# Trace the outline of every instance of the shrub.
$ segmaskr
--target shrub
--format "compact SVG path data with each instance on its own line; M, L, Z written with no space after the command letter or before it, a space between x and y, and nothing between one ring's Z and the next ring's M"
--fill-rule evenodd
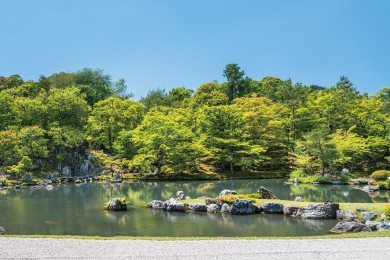
M218 196L217 198L217 201L221 202L221 204L225 203L229 204L233 204L235 202L236 198L236 197L230 194L227 195L222 196Z
M384 214L389 218L390 218L390 204L389 204L385 206L384 210Z
M389 190L390 188L390 181L379 181L378 184L380 190Z
M376 171L371 174L371 178L377 181L386 181L390 175L390 171L386 170L378 170Z
M344 183L348 183L350 181L350 177L348 175L344 174L343 173L340 177L340 181L342 181Z
M304 169L297 169L293 171L290 174L290 179L293 180L295 178L299 178L297 179L303 178L305 177L305 173Z

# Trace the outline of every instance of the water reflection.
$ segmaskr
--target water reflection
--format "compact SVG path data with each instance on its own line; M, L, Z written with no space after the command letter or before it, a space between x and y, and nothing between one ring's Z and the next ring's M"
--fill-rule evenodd
M335 220L323 221L303 220L281 215L267 215L263 214L246 216L236 216L228 214L184 213L145 209L146 203L154 199L167 199L175 196L177 190L183 190L189 197L196 198L204 195L217 196L222 189L231 189L241 193L254 193L261 185L271 190L281 199L293 199L297 196L301 196L304 200L321 202L327 200L342 202L389 202L390 193L381 191L371 197L365 192L346 186L283 185L283 180L235 180L215 182L207 181L183 182L139 182L110 184L112 183L83 183L79 185L54 185L48 190L44 188L27 188L16 191L12 189L0 190L0 223L11 233L16 234L97 235L106 236L121 235L144 236L277 236L318 235L327 233L335 224ZM103 205L112 197L125 197L129 203L127 212L109 212L103 210Z

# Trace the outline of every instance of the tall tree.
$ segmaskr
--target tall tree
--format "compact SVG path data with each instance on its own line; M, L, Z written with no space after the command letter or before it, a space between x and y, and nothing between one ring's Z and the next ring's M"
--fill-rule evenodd
M249 94L250 79L248 77L244 78L245 74L245 72L244 71L240 71L240 67L236 64L227 64L223 72L223 76L227 78L227 93L230 101L234 101L237 97L241 97L246 95Z

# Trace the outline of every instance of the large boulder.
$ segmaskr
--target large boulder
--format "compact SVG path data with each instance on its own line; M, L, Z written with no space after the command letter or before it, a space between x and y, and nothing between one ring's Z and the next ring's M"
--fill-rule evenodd
M334 227L329 231L336 233L356 232L371 232L371 230L369 227L362 223L354 221L350 221L348 222L341 222L337 223L335 227Z
M154 200L150 202L147 205L148 208L159 209L163 209L164 207L164 202L160 200Z
M361 217L366 221L370 221L376 219L378 216L378 214L374 212L364 211L361 213Z
M382 224L382 222L374 221L366 221L365 224L367 226L372 230L375 231L373 230L378 230L378 226Z
M226 190L221 191L219 195L219 196L223 196L231 194L235 195L238 193L236 191L232 190L224 189Z
M120 198L111 198L108 204L107 205L106 209L108 210L119 211L123 211L127 210L127 204L125 200L126 199Z
M176 194L176 199L179 200L183 200L185 196L184 191L177 191Z
M283 210L283 214L288 215L292 215L292 216L296 215L297 211L302 207L291 205L286 205Z
M263 199L276 199L276 196L272 193L273 192L269 190L262 186L258 189L257 193L258 192L261 195Z
M219 211L220 211L220 207L216 204L211 204L207 206L207 212L211 213L215 213Z
M265 213L270 214L283 214L283 210L284 208L283 204L279 203L269 202L265 202L263 206L264 210Z
M235 215L245 215L254 214L256 210L254 206L252 204L250 200L237 199L233 204L231 207L231 213Z
M0 227L0 235L4 235L7 234L6 230L2 227Z
M225 203L221 206L221 212L224 213L230 213L231 211L231 206L230 208L229 204Z
M377 230L379 231L383 231L390 230L390 222L385 222L377 226Z
M207 210L207 206L205 204L199 203L192 203L194 204L190 204L188 207L188 209L193 211L196 212L206 212Z
M337 210L336 214L336 218L341 220L348 221L355 221L357 220L357 216L354 212L346 210Z
M188 204L178 202L176 199L172 198L164 202L164 207L163 209L167 211L185 212L188 208Z
M296 212L296 217L311 219L336 219L337 213L336 213L339 208L339 204L330 202L325 202L327 203L319 204L311 204L307 207L309 208L304 208L298 209L297 214Z

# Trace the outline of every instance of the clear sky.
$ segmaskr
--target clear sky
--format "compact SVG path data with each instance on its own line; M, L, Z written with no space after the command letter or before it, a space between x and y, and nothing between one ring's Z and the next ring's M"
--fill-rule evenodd
M313 84L328 87L336 83L341 75L347 76L361 92L375 93L384 86L390 86L390 1L385 0L194 0L15 0L0 0L0 75L20 74L25 80L38 80L39 76L63 71L73 72L85 67L102 69L114 79L125 78L129 91L135 94L135 99L145 96L150 88L170 88L181 86L195 89L203 83L215 80L225 82L222 72L227 63L238 63L249 77L260 80L265 76L273 76L309 85Z

